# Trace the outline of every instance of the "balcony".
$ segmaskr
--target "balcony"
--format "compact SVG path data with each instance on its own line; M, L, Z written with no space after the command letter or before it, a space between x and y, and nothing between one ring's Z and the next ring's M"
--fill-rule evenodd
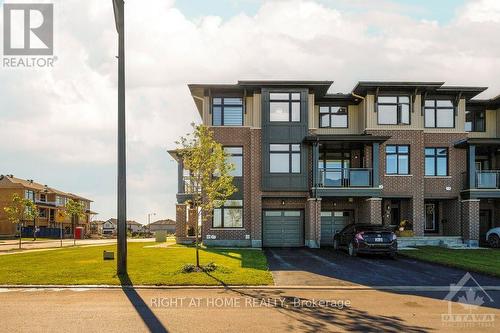
M500 170L485 170L481 171L476 171L476 188L479 189L500 189Z
M500 170L482 170L473 172L470 177L472 181L468 181L467 173L463 173L463 189L462 194L464 198L478 199L485 198L500 198Z
M335 188L352 187L373 187L373 170L370 168L351 168L347 169L335 168L327 168L325 169L319 169L319 178L318 187L331 187Z

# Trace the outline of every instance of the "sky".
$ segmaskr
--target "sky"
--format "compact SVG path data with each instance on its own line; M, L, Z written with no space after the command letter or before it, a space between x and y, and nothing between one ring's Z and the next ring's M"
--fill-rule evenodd
M166 151L175 148L175 141L190 130L190 123L200 119L187 87L187 83L234 83L239 80L272 79L335 80L330 92L350 92L358 80L400 80L445 81L451 85L477 85L490 87L479 97L488 98L500 94L500 0L421 1L401 0L292 0L288 1L234 0L127 0L126 5L126 42L128 218L146 224L148 213L156 213L155 219L175 218L175 196L177 188L177 167ZM100 213L95 218L104 220L116 216L116 202L117 42L111 1L95 0L54 0L54 33L56 62L53 68L0 68L0 174L10 174L88 197L94 201L92 209ZM16 1L9 2L50 2L33 0Z

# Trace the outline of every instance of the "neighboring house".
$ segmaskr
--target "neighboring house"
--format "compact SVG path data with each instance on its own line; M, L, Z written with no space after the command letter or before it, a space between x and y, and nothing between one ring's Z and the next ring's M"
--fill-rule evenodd
M416 236L428 239L451 235L473 247L489 228L500 223L500 109L500 96L488 100L472 99L487 89L482 87L445 86L443 82L359 82L350 93L328 93L332 81L241 81L236 84L191 84L189 88L203 123L213 130L215 139L223 145L235 166L234 181L239 190L223 207L215 210L209 222L203 225L201 234L206 245L245 246L303 246L316 247L332 244L333 234L349 223L381 223L398 228L402 220L409 220L406 228ZM185 204L189 197L182 162L173 150L169 153L178 161L177 238L179 242L188 241L187 230L195 225L198 217Z
M174 234L176 230L176 221L174 221L170 219L165 219L163 220L159 220L154 222L149 225L149 228L150 232L163 231L164 231L169 234Z
M0 175L0 237L11 237L16 234L17 226L8 221L7 217L4 211L4 207L10 205L13 194L17 193L20 196L32 200L37 205L39 212L39 217L34 221L24 221L25 230L36 226L40 229L39 236L58 236L62 225L65 237L72 237L73 233L73 226L70 217L65 217L63 213L65 209L66 202L71 199L84 204L85 214L84 218L77 218L75 228L81 227L84 234L90 233L90 222L91 216L97 214L91 210L90 206L92 201L83 197L56 189L37 183L32 180L25 180L17 178L12 175Z
M117 231L118 222L116 218L112 218L105 221L103 221L100 228L97 229L100 230L100 234L107 235L116 235ZM143 225L137 222L132 220L128 220L127 223L127 230L131 232L137 232L142 231Z
M133 221L127 221L127 230L134 233L142 231L143 227L143 225L137 222L132 220Z

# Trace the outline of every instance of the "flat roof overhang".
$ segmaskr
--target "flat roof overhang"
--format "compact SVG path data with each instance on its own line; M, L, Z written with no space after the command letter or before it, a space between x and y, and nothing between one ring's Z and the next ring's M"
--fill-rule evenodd
M314 142L323 143L372 143L376 142L381 143L387 141L391 136L377 136L366 134L361 135L321 135L307 136L304 140L305 143L316 143Z
M498 148L500 148L500 138L468 138L455 142L453 147L458 148L466 148L471 145L480 146L485 146L489 147L494 146Z

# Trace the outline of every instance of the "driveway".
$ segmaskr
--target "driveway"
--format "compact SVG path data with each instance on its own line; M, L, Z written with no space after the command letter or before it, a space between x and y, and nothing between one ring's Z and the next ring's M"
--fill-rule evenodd
M393 259L382 257L369 256L363 257L349 257L346 253L327 248L323 249L293 248L269 248L265 250L274 280L276 285L281 286L293 285L302 286L357 286L361 285L373 287L382 286L403 286L407 287L420 286L448 286L453 283L457 283L467 271L422 262L404 258ZM500 286L500 279L474 273L473 276L481 286Z

